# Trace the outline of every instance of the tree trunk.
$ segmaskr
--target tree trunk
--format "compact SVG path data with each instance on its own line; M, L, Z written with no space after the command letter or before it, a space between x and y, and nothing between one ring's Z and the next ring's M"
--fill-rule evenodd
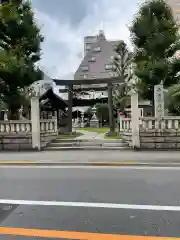
M152 95L152 116L155 116L155 105L154 92L154 88L153 86Z

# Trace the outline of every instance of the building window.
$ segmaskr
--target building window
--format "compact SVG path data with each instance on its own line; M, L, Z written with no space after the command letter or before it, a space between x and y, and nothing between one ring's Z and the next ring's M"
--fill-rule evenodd
M106 64L105 66L105 70L112 70L113 69L113 65L111 64Z
M89 51L91 48L91 44L86 44L86 51Z
M95 62L96 60L96 58L94 57L90 57L88 61L91 62Z
M81 70L84 71L88 71L88 66L81 66Z
M98 46L94 48L93 51L96 52L100 52L101 50L100 46Z

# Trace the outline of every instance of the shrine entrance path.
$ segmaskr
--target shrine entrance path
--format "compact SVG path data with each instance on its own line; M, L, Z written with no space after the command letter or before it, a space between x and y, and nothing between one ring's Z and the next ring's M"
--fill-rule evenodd
M79 130L77 131L81 133L84 134L78 137L75 138L78 140L98 140L96 139L100 140L103 140L104 138L105 133L101 133L93 132L83 130Z

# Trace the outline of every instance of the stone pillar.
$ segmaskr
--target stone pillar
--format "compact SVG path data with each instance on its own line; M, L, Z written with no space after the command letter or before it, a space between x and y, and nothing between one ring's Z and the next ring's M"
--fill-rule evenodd
M155 85L154 88L154 107L155 109L154 108L155 117L160 118L164 116L164 91L163 84L158 84L160 85Z
M81 128L84 128L84 112L81 112Z
M139 127L139 116L140 118L139 114L138 101L138 93L137 93L134 91L132 91L131 94L131 115L132 131L132 147L134 150L138 150L140 148L140 144Z
M68 133L72 133L72 112L73 98L73 85L69 85L68 98Z
M31 115L32 131L32 145L33 149L38 150L40 150L41 146L40 145L40 114L39 101L39 97L35 96L32 96L31 101Z
M109 123L110 131L112 134L115 130L114 123L113 106L113 102L112 89L112 83L108 83L108 101L109 117Z

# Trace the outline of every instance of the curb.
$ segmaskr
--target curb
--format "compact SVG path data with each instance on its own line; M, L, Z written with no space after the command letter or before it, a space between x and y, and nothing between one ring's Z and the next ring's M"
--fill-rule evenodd
M59 163L53 162L36 162L18 161L1 161L0 164L0 166L40 166L107 166L111 167L116 166L127 166L132 167L130 166L149 167L180 167L180 163L171 162L167 162L161 163L163 162L152 163L144 162L146 163L138 162L116 162L90 162L82 163L76 162L78 163L70 162L63 162Z

